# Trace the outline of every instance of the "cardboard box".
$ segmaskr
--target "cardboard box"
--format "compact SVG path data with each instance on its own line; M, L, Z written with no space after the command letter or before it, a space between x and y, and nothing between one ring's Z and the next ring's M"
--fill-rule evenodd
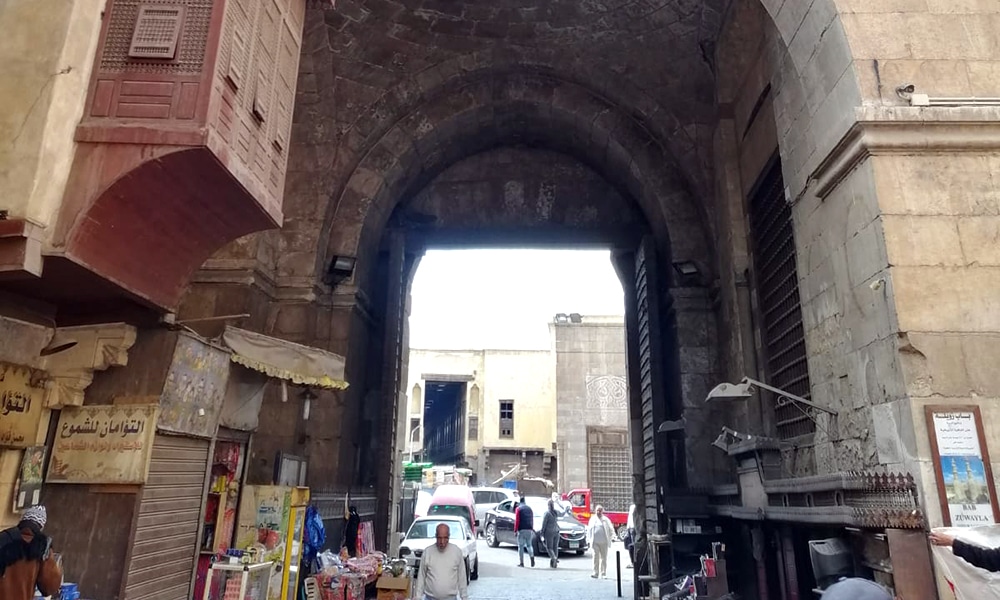
M410 577L403 576L401 577L383 576L378 579L376 586L377 590L377 600L408 600L411 593L411 585L412 581Z

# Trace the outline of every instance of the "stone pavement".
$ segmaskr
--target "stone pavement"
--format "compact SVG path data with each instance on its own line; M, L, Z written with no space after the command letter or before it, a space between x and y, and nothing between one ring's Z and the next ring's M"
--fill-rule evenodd
M618 597L615 576L615 551L621 551L622 590L623 598L632 599L632 569L627 569L628 555L621 543L613 544L608 556L609 567L607 580L595 580L590 577L592 570L592 554L589 550L584 556L562 554L558 569L553 570L548 567L548 558L544 555L536 558L536 568L518 568L517 550L512 546L502 545L498 548L491 548L481 539L478 545L480 565L480 578L470 584L470 600L613 600Z

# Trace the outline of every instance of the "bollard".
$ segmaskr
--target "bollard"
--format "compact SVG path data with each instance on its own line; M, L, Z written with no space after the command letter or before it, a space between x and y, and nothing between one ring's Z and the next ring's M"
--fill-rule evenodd
M617 597L622 598L622 576L620 554L620 550L615 550L616 562L617 584Z

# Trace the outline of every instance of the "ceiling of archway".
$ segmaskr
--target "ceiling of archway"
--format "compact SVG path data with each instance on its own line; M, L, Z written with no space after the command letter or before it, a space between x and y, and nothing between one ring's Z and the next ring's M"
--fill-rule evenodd
M605 136L619 187L640 180L632 195L658 197L669 214L679 184L691 198L710 202L710 154L715 116L712 62L725 0L339 0L331 7L311 9L306 24L285 204L282 257L277 265L279 277L308 279L319 270L325 252L363 252L357 245L364 222L371 226L371 206L386 217L390 211L379 197L392 193L393 182L420 179L418 172L432 162L418 140L448 140L451 134L427 131L461 122L442 112L464 101L447 99L448 95L480 96L484 80L507 105L517 105L522 94L549 97L522 103L541 114L550 111L572 118L575 135ZM490 106L483 105L477 114L489 114ZM527 84L523 90L499 88ZM547 85L544 78L567 82ZM557 133L562 124L546 127ZM471 93L460 86L479 88Z
M598 91L627 91L632 101L651 100L680 120L680 135L693 139L706 167L714 112L714 87L710 62L727 0L340 0L321 14L334 85L342 102L338 103L334 117L343 127L351 124L386 91L396 87L405 77L433 73L435 66L464 55L493 50L500 57L510 48L513 61L544 65ZM618 103L627 104L630 98L615 98Z

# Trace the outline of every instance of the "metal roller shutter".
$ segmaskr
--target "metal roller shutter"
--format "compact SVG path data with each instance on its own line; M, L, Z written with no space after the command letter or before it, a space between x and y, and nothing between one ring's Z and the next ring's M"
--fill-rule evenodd
M210 441L206 440L159 434L155 438L148 477L142 491L142 497L128 571L125 594L126 600L188 600L194 567L198 552L198 531L201 518L204 485L208 466Z

